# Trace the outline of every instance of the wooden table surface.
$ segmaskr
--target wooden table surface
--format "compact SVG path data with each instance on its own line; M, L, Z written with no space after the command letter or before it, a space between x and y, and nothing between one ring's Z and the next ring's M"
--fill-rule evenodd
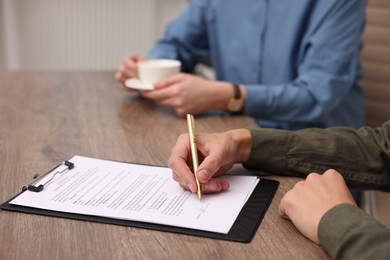
M22 186L29 182L34 174L45 172L58 163L75 155L81 155L99 158L166 166L171 150L179 134L187 132L186 120L176 117L171 109L158 106L133 94L121 91L114 80L114 72L0 72L0 203L4 202L19 192ZM317 245L309 241L298 232L290 221L281 218L278 214L278 206L283 194L297 182L297 178L272 176L267 178L278 180L280 184L277 192L252 242L247 244L144 229L35 215L0 210L0 259L166 259L328 259L328 255ZM252 128L257 126L250 118L242 116L210 116L196 118L197 132L219 132L237 128Z

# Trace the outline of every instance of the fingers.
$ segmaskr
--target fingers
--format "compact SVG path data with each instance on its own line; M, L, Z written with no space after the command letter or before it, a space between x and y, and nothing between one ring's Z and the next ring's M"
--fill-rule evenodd
M178 182L181 187L192 192L197 192L197 186L194 174L191 170L191 155L189 139L189 134L181 134L178 139L173 149L167 165L172 169L172 176L174 180ZM199 159L205 157L205 158L198 168L197 176L202 186L202 192L206 194L209 193L215 193L228 190L230 185L227 181L220 179L213 179L212 177L217 173L221 175L232 166L219 166L224 164L222 164L221 160L206 151L206 152L200 152ZM213 137L208 134L197 134L198 150L201 151L202 144L209 144Z
M164 105L173 106L172 102L173 100L177 100L176 97L180 94L181 90L180 89L177 85L185 80L186 74L182 73L160 81L154 84L155 89L151 91L145 91L141 94L146 98L151 99L155 101L160 105ZM174 107L184 105L182 104L176 104Z
M207 183L201 184L201 189L203 194L210 194L222 192L227 190L230 188L230 184L226 181L222 180L210 179ZM196 183L186 184L179 183L179 184L183 189L188 190L194 193L198 192L197 191L197 187Z
M179 137L174 147L173 147L171 155L168 161L168 165L172 170L172 176L174 180L178 182L181 186L186 188L193 192L197 192L197 188L195 178L188 164L190 161L191 156L190 155L190 149L189 138L188 134L183 134L179 136Z
M303 180L298 182L294 185L293 189L290 190L283 196L279 205L278 211L280 216L287 219L290 219L289 214L290 208L294 206L296 190L299 189L305 185L305 180L304 182Z
M145 98L153 100L159 105L171 106L172 108L174 104L177 106L182 104L177 104L173 103L178 100L176 97L178 93L176 88L169 87L147 91L142 91L141 95Z
M157 104L161 106L166 106L170 107L175 110L176 114L180 117L184 117L188 113L196 115L198 111L193 111L188 107L188 103L182 95L180 86L174 85L170 85L170 86L163 88L153 90L149 91L142 91L141 93L142 97L152 100Z
M198 179L202 186L202 192L207 193L215 193L222 192L228 190L230 186L228 182L224 180L218 179L213 179L213 177L221 175L231 168L231 166L224 166L221 160L217 157L210 154L208 154L199 166L198 170L196 174Z
M323 181L325 182L324 187L326 184L326 189L324 193L330 190L331 190L335 191L333 193L332 200L329 199L329 203L331 203L335 205L338 204L343 203L347 203L356 206L356 202L351 193L343 177L340 173L333 169L330 169L325 172L322 177L326 180Z
M124 83L126 79L133 77L136 77L138 74L138 68L137 63L145 59L141 57L129 55L124 58L121 63L115 76L116 79L119 84L124 87Z
M210 179L207 183L200 184L202 185L202 193L206 194L217 193L222 192L228 190L230 186L228 182L223 180L214 179Z
M328 169L330 170L325 171L323 175L324 177L324 178L328 179L332 179L337 180L338 183L341 183L346 185L345 181L341 174L337 172L337 171L333 169Z
M128 56L123 59L122 64L124 68L124 73L128 78L131 77L137 77L138 75L138 63L141 61L145 60L145 58L137 56Z
M232 168L237 161L237 146L231 138L229 133L225 132L226 133L210 134L198 134L197 142L200 153L204 155L204 159L200 165L199 164L197 175L200 182L204 183L208 181L213 177L216 177L224 174L228 170Z
M171 85L176 84L183 81L185 78L187 74L183 73L180 73L178 74L165 79L161 80L158 82L154 84L155 88L155 89L159 89L167 87Z
M197 192L197 185L194 176L191 171L186 172L185 176L184 174L183 176L183 172L180 172L172 171L172 176L175 181L179 183L179 184L183 189L188 190L194 193Z

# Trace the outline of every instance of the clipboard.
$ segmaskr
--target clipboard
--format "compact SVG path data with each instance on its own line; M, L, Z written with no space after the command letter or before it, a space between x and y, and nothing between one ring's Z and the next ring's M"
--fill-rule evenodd
M4 210L41 215L55 217L86 221L140 228L176 233L230 241L245 243L251 242L271 202L278 187L279 181L264 179L260 180L251 195L243 207L230 230L227 234L187 228L136 221L111 218L89 215L56 211L10 204L9 202L23 193L26 189L18 194L7 201L0 205L0 208ZM44 174L44 175L56 169L59 165Z

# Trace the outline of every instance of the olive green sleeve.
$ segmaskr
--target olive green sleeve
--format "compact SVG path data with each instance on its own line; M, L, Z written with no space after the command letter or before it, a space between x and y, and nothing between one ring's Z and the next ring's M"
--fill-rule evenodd
M340 204L327 212L321 219L318 230L318 235L321 246L326 250L333 259L373 259L377 260L384 259L389 259L390 253L390 231L378 223L363 211L355 206L348 204Z
M261 170L265 170L271 173L285 175L300 176L304 177L312 172L322 173L331 168L336 170L341 173L352 188L376 189L390 191L390 120L380 128L363 127L358 130L346 127L336 127L325 129L320 129L314 128L297 131L292 131L269 129L251 129L252 143L250 158L244 165L244 167Z

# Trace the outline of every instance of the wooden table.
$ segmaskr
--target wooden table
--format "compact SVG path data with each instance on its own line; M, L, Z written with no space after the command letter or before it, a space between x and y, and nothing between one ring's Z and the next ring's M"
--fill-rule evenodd
M22 186L31 180L33 174L44 172L56 164L77 154L98 158L159 165L166 165L172 148L178 135L187 131L186 119L177 118L171 109L157 106L150 101L141 99L135 94L126 93L120 90L114 80L114 72L0 72L0 202L2 203L19 192ZM248 244L135 228L5 211L0 211L0 259L260 259L328 259L327 255L320 247L303 237L290 222L278 216L278 206L282 195L296 183L297 178L277 177L270 177L280 181L280 186L252 242ZM240 127L248 128L257 126L251 119L241 116L211 116L197 118L197 132L218 132Z

